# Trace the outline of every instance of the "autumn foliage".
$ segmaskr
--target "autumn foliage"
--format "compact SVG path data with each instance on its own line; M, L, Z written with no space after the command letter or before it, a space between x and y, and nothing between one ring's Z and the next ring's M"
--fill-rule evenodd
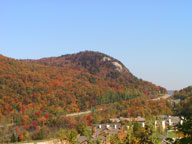
M88 110L102 106L116 107L114 111L107 110L107 114L100 119L100 116L90 115L83 119L90 127L94 122L103 120L110 116L125 115L127 116L141 114L149 110L145 104L148 99L166 93L166 90L149 82L144 81L133 76L123 64L117 60L104 54L93 52L81 52L81 53L37 60L17 60L5 57L0 54L0 122L5 121L8 123L13 123L19 127L17 134L20 140L24 139L26 136L25 129L29 132L34 131L34 139L41 139L36 136L44 137L44 133L48 131L45 127L66 127L75 128L77 121L76 119L65 118L65 114ZM120 63L122 71L117 70L112 62ZM151 113L157 114L160 108L156 110L155 104L151 103L151 107L155 109ZM108 57L112 60L109 61L102 59ZM162 106L166 105L166 102L162 102ZM145 100L138 100L141 98ZM133 107L135 111L132 111Z

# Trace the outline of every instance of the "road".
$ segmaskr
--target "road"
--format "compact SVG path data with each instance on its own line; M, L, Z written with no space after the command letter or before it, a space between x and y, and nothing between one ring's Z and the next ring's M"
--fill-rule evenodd
M162 99L167 99L173 95L166 94L162 96L154 99L151 99L154 101Z
M65 115L66 117L80 116L80 115L85 115L86 114L92 113L92 111L91 110L85 111L84 112L72 113L71 114L67 114ZM100 108L98 111L103 111L103 108ZM97 111L97 110L96 111Z
M90 110L82 112L75 113L67 114L66 113L66 117L70 117L83 115L92 113L92 111ZM162 99L167 99L171 96L173 95L166 94L162 96L154 99L151 99L154 101ZM101 111L104 109L100 109Z
M82 115L91 113L90 109L89 111L81 112L68 114L67 113L66 117L70 117Z

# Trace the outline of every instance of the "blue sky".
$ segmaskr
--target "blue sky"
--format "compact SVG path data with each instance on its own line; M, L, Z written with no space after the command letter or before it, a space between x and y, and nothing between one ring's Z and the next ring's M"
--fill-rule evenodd
M102 52L112 56L123 62L132 73L138 77L152 82L158 85L164 86L168 89L180 89L192 84L192 8L192 1L188 0L144 0L84 0L9 0L2 0L0 3L0 53L6 56L19 59L29 58L36 59L44 57L57 56L86 50L90 50Z

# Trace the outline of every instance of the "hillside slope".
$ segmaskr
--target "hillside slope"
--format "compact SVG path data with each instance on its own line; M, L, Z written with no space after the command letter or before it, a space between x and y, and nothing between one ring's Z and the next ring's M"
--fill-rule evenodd
M176 108L177 108L177 114L179 114L183 115L188 116L192 115L192 86L190 86L188 87L183 89L179 91L176 91L173 97L175 99L180 99L180 103L178 104Z
M184 100L189 97L192 97L192 86L190 86L188 87L183 89L179 91L177 91L174 93L174 97L175 99L179 99Z
M138 79L129 72L129 71L122 63L115 59L100 53L90 52L80 52L82 53L38 60L16 60L2 56L0 56L0 115L9 115L26 111L33 108L33 111L40 110L52 113L56 112L67 113L77 112L83 110L89 109L93 106L124 100L129 100L138 97L142 97L149 98L158 96L159 94L166 93L165 89L148 82Z
M86 52L82 52L75 54L67 55L63 55L59 57L44 58L39 60L27 60L27 62L34 62L40 64L53 66L62 67L66 67L81 71L90 73L91 75L100 77L104 80L109 80L116 83L117 85L122 84L127 88L140 89L147 95L153 97L156 95L161 94L167 93L166 89L156 86L153 84L149 82L139 79L132 74L120 61L102 53L89 51L84 51Z

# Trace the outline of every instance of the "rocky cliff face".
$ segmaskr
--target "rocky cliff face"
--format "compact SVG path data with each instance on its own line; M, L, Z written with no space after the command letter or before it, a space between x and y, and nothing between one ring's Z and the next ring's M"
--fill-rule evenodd
M99 75L103 77L108 77L112 75L113 74L119 74L125 73L131 75L131 74L127 68L119 61L107 55L98 52L84 51L86 52L82 52L75 54L67 55L63 55L59 57L44 58L39 60L36 60L37 63L42 64L55 66L66 67L70 67L70 68L82 70L88 72L92 74ZM117 78L117 77L118 76L114 77Z

